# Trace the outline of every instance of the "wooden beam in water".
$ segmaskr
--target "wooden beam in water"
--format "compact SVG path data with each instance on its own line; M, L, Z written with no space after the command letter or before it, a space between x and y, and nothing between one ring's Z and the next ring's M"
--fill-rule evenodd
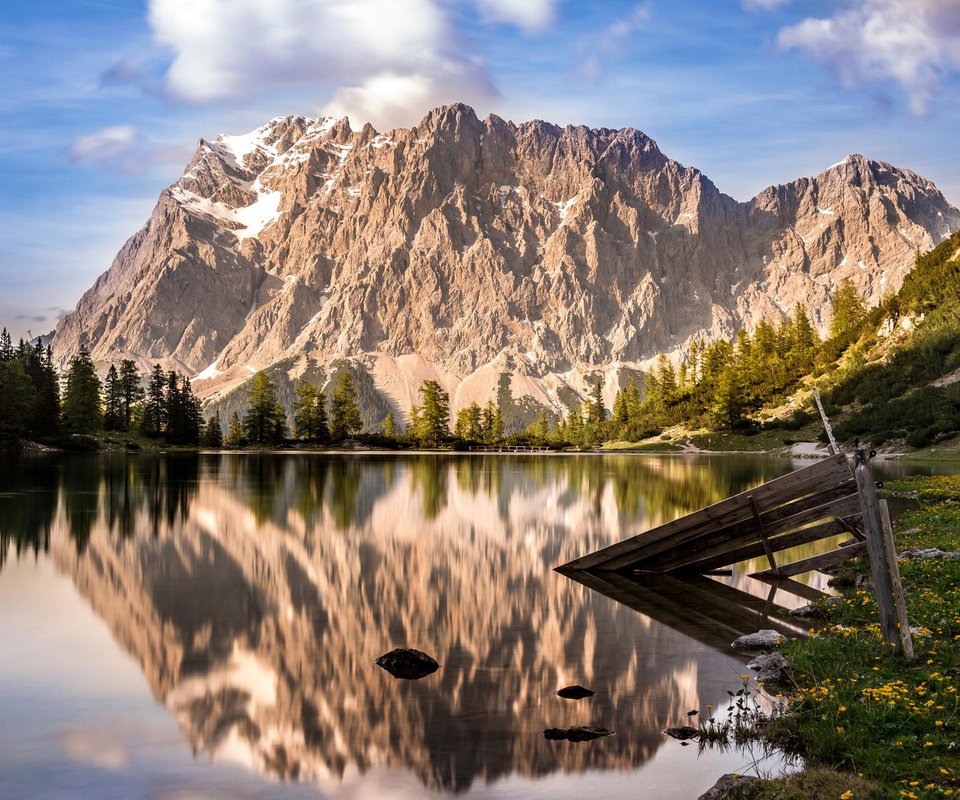
M813 570L817 570L827 566L832 566L867 553L867 542L857 542L848 546L796 561L780 567L779 573L780 577L790 577ZM762 579L778 577L768 569L757 573L752 573L751 577Z
M860 512L859 498L856 492L855 481L846 482L841 490L848 494L842 495L834 489L784 505L763 516L768 536L772 537L828 517L848 517ZM644 569L668 571L689 564L698 562L712 556L721 556L730 549L757 542L759 538L755 523L750 521L709 533L697 539L696 546L675 547L642 562Z
M766 512L797 498L830 488L850 478L850 472L845 456L837 455L733 496L692 514L569 562L563 566L573 569L596 569L615 570L633 564L662 549L653 546L668 540L673 546L720 527L751 519L753 513L747 502L747 497L753 496L761 512Z
M734 564L764 555L765 550L760 542L727 550L721 553L703 558L695 556L679 567L671 568L669 572L700 572ZM839 521L833 520L778 536L769 540L769 546L773 552L779 552L834 536L846 533L846 527Z

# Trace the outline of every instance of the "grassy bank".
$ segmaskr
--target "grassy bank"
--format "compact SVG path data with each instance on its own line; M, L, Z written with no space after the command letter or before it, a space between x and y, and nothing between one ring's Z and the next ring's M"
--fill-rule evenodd
M786 642L781 649L791 662L794 686L788 694L787 712L769 725L770 739L804 756L810 774L764 784L761 797L932 798L960 796L960 560L936 559L900 561L910 620L919 630L914 639L916 658L911 662L891 655L881 639L875 602L870 590L848 589L841 601L826 605L822 612L832 626L806 640ZM921 505L898 521L897 548L920 547L960 552L960 476L909 479L889 488L917 494ZM797 785L814 777L820 788L809 785L798 795ZM866 563L851 567L852 576L869 573Z

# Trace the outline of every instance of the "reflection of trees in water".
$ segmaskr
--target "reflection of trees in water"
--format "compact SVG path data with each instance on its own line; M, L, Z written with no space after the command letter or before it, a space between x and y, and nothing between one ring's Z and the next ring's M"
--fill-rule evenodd
M121 538L131 537L138 528L138 513L145 514L155 536L162 526L172 527L189 515L191 498L197 489L199 457L195 454L132 457L121 455L24 456L2 472L0 480L0 566L12 541L18 553L25 547L34 551L46 550L51 528L59 509L63 512L68 530L78 552L83 552L95 526L103 523L112 534Z
M0 459L0 567L2 567L12 544L18 557L27 551L36 555L49 549L51 527L57 508L58 475L59 467L55 461L48 459L23 458L19 459Z

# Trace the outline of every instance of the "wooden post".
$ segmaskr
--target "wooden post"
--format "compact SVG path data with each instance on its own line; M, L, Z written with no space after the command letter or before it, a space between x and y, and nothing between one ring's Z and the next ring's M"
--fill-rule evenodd
M829 448L832 455L835 455L841 452L840 448L834 437L831 424L823 406L820 394L818 389L814 387L813 391L815 402L824 425L825 431L827 435L829 443Z
M884 549L890 572L890 578L896 617L903 655L908 659L912 659L914 655L912 636L907 615L904 592L900 575L896 549L887 501L881 498L879 506L884 535Z
M867 541L867 545L883 637L886 643L892 646L893 651L898 654L903 653L904 649L897 620L891 580L891 569L887 557L881 513L875 487L874 477L867 452L858 447L855 454L856 469L855 474L859 492Z

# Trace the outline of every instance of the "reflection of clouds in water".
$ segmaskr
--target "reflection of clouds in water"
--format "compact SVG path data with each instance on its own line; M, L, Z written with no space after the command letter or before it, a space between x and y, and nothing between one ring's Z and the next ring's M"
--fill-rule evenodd
M60 739L64 751L70 759L76 762L115 772L121 771L128 766L130 759L123 730L106 731L70 728L61 732Z

